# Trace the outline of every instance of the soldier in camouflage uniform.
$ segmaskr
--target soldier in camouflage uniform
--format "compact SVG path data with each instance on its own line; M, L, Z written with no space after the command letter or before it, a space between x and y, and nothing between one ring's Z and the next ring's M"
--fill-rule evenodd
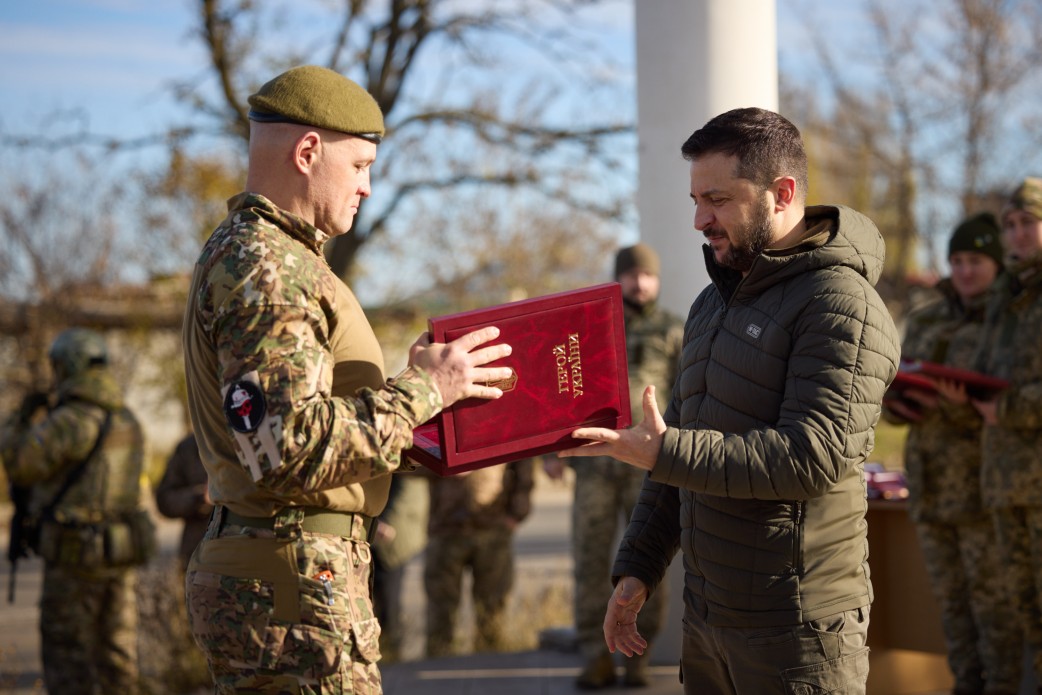
M428 478L418 472L393 475L387 505L377 520L373 540L373 593L374 609L381 626L380 646L383 660L389 662L400 661L407 624L403 619L402 596L406 565L426 547L430 499Z
M1038 681L1042 685L1042 348L1042 178L1027 177L1003 208L1001 219L1007 274L996 283L986 318L987 334L976 366L983 372L1009 380L1010 386L991 401L972 401L984 419L982 479L985 506L994 513L1004 573L1011 583L1014 610L1020 617Z
M456 628L464 572L469 568L475 617L474 652L492 652L506 650L504 614L514 577L513 552L513 537L516 527L529 515L531 491L533 486L533 461L527 459L444 477L430 476L430 510L424 584L427 596L426 651L428 657L446 656L455 652Z
M349 232L361 201L370 194L369 174L384 127L379 105L362 87L330 69L303 65L275 77L249 98L250 144L246 191L229 200L229 214L205 244L195 268L186 309L183 338L190 412L215 509L207 533L193 554L185 579L192 634L206 654L217 693L380 693L378 626L371 604L369 530L386 503L392 472L402 467L403 451L412 445L412 429L462 397L499 398L501 390L483 384L510 376L510 369L480 366L509 354L509 345L483 345L498 335L496 328L478 330L446 345L430 343L425 334L410 349L409 367L385 381L382 352L355 296L327 265L321 249L330 237Z
M569 463L576 473L572 525L572 544L575 567L575 610L578 642L586 663L576 682L581 689L597 689L612 686L616 679L613 661L605 643L602 625L606 603L612 592L611 575L612 551L622 524L628 521L645 477L645 472L608 457L597 457ZM640 243L618 250L615 265L615 279L621 283L624 303L631 408L635 422L640 421L643 388L650 384L655 385L660 407L664 409L672 392L683 335L683 322L656 306L659 289L659 257L649 245ZM639 631L651 642L659 631L664 618L667 600L664 584L652 596L638 617ZM635 655L625 660L624 685L635 686L647 685L646 653ZM560 475L562 459L546 458L544 467L552 478Z
M40 624L44 678L48 692L66 695L138 692L136 568L155 550L152 523L139 503L144 449L141 426L124 404L121 391L107 367L107 349L101 334L85 329L70 329L58 335L49 351L57 389L54 407L43 416L31 417L33 405L26 405L0 429L0 455L11 484L32 487L31 507L41 526L37 553L44 558L44 576L40 610Z
M968 402L952 402L933 393L909 390L901 398L884 400L884 416L892 422L910 424L905 449L905 466L908 478L910 515L915 523L928 570L940 607L950 666L955 678L954 695L1015 695L1019 687L1022 644L998 554L992 520L981 501L981 416ZM992 214L982 213L964 220L955 230L949 242L950 277L937 284L937 297L908 316L902 348L903 360L924 360L971 370L982 334L987 291L1001 271L1003 258L1000 227Z
M186 568L192 553L205 533L213 507L207 493L207 475L199 456L198 447L193 433L189 433L177 445L167 461L163 476L155 490L156 505L160 513L168 518L183 519L183 525L178 554L182 569Z

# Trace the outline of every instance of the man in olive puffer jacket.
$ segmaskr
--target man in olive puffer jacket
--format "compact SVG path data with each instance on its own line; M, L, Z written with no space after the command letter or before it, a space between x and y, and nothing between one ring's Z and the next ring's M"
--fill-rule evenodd
M808 165L798 129L774 112L751 108L732 110L711 120L684 143L681 154L690 162L691 196L696 205L694 227L706 236L705 257L712 283L697 297L688 315L678 377L664 418L658 412L652 387L644 392L644 421L628 430L580 429L573 436L591 442L561 455L608 455L650 471L615 561L616 589L603 624L609 649L638 654L646 647L634 624L638 610L663 577L677 549L684 551L685 607L681 676L686 693L756 695L798 692L864 693L868 669L867 628L872 592L869 576L863 463L872 448L882 397L896 372L900 354L898 332L887 309L873 287L883 269L884 241L871 220L842 207L805 207Z

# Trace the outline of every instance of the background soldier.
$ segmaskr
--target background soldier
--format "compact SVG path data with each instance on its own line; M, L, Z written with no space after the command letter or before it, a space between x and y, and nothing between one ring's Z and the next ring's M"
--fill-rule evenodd
M614 684L616 679L613 660L604 641L602 626L605 605L612 592L611 566L619 530L629 519L645 476L644 472L609 457L598 457L571 463L576 473L572 525L572 549L574 557L576 626L580 651L587 661L575 684L582 689L604 688ZM654 384L661 409L667 404L675 379L683 332L682 321L658 307L660 262L657 254L649 245L640 243L617 251L614 278L621 283L624 303L631 408L634 422L641 420L642 391L646 384ZM659 632L666 610L666 586L660 586L639 616L640 631L651 642ZM625 659L624 683L629 686L647 686L647 652ZM564 459L544 458L544 469L551 478L560 478L563 471Z
M915 524L935 593L939 602L956 695L1012 695L1019 691L1022 643L997 549L993 523L981 500L981 416L963 397L961 404L923 391L908 390L905 397L915 400L884 400L884 413L891 422L910 423L905 449L910 514ZM909 314L902 346L902 359L929 361L971 370L982 335L987 292L1002 268L1003 254L998 223L991 213L981 213L959 223L949 242L950 277L937 284L938 297Z
M406 565L426 547L430 498L428 478L420 473L402 473L393 475L386 508L377 520L377 525L372 543L374 572L373 599L375 613L381 625L380 647L384 663L401 660L406 626L402 609L402 594Z
M1028 177L1012 194L1001 215L1007 274L996 283L987 317L988 331L978 363L979 371L1008 380L1011 386L990 401L971 401L984 419L982 477L984 503L994 513L1004 572L1013 589L1013 609L1020 618L1038 682L1042 684L1042 455L1042 319L1042 178Z
M179 549L179 554L182 570L186 568L191 554L204 535L213 506L207 491L207 475L199 455L197 443L193 433L189 433L178 443L168 461L162 478L155 491L155 495L158 511L166 517L182 519L184 523Z
M505 650L504 613L514 578L513 537L516 528L530 513L533 482L533 460L526 460L499 465L445 477L430 476L430 510L424 583L428 601L426 652L428 657L439 657L454 653L455 634L464 572L469 568L472 578L472 595L475 612L475 629L474 652L501 651Z
M0 434L0 454L12 484L32 487L31 508L41 527L37 552L44 558L44 581L40 609L44 680L50 694L138 693L136 569L154 550L154 530L146 512L139 507L144 438L138 421L124 405L122 394L108 368L107 348L101 335L85 329L70 329L58 335L49 352L56 386L55 407L41 417L30 412L37 398L27 397L27 406L6 422Z

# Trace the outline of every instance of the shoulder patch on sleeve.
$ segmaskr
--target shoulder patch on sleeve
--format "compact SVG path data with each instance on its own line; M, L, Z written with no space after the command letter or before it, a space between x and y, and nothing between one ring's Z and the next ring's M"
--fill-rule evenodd
M266 414L266 401L260 387L253 381L241 379L231 384L226 390L223 405L223 409L227 420L232 429L241 433L249 433L257 430Z

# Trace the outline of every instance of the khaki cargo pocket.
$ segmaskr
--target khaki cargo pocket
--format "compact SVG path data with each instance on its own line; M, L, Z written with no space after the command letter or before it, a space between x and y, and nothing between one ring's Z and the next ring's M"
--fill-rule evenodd
M381 630L378 619L372 618L367 620L352 623L351 627L355 648L362 660L368 664L376 663L381 657L379 642Z
M337 673L344 640L335 632L314 626L273 619L274 593L272 583L254 579L230 577L203 571L193 571L187 578L188 605L193 635L210 659L239 668L255 668L290 673L312 681Z
M782 678L788 695L851 695L864 693L869 670L869 647L860 650L839 658L811 665L786 670L782 672Z

